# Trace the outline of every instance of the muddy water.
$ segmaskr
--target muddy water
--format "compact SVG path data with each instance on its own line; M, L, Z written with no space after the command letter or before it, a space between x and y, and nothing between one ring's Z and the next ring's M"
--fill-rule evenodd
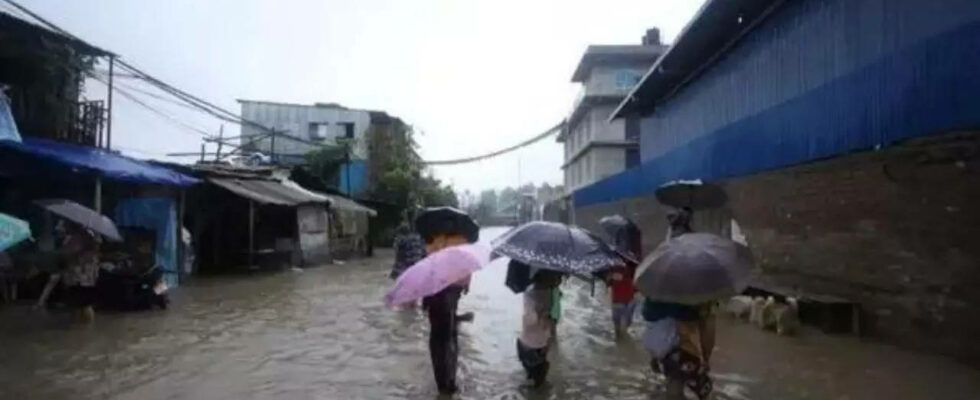
M391 258L377 257L372 260L269 275L198 280L176 292L171 311L100 316L93 327L69 325L66 314L40 315L20 307L7 307L0 312L0 399L370 399L436 398L426 347L427 325L421 312L387 310L380 299L389 282L386 276ZM534 392L521 388L522 371L515 357L514 341L519 327L520 299L502 285L506 268L496 264L477 274L460 308L476 313L476 321L461 326L461 399L656 399L655 382L642 349L633 340L613 341L605 290L599 287L591 297L589 287L573 281L565 284L564 312L554 353L550 388ZM941 358L810 332L795 338L780 337L722 318L714 370L719 399L932 399L976 398L980 390L980 373ZM500 230L488 230L483 237L499 234Z

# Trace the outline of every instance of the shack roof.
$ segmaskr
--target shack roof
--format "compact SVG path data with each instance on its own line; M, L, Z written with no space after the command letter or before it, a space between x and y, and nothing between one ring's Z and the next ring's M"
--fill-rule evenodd
M0 12L0 31L4 31L29 36L39 37L46 40L62 43L70 46L77 51L83 54L93 56L113 56L114 54L108 51L92 45L73 36L47 28L33 22L19 18L13 15L4 12Z
M781 0L707 0L691 21L685 27L675 41L647 72L613 113L610 118L617 118L629 115L649 112L656 104L665 100L691 80L723 54L746 33L767 17L776 8L784 2Z
M355 212L366 213L370 216L376 216L377 212L373 209L365 206L351 199L342 196L325 194L325 196L329 199L331 208L347 211Z
M264 204L287 206L294 206L313 203L328 203L325 198L287 186L275 180L259 179L217 178L208 178L209 182L228 190L242 197Z

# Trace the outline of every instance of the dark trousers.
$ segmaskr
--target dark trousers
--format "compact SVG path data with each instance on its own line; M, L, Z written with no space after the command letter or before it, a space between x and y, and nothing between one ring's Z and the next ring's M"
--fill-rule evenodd
M435 379L439 392L445 394L457 392L456 375L458 352L458 334L456 316L458 302L463 288L451 286L434 295L426 298L422 301L427 310L430 326L429 348Z
M547 359L548 346L538 349L527 347L518 339L517 342L517 353L520 361L525 370L527 378L533 380L535 386L541 386L545 381L550 365Z

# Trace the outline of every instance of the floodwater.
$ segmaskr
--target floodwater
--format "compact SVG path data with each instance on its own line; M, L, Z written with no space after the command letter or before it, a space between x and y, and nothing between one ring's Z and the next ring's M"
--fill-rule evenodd
M427 325L422 312L386 309L380 300L390 281L386 278L391 259L382 255L373 259L274 274L200 279L175 291L170 311L100 315L93 326L72 325L65 313L39 314L17 305L0 311L0 399L436 399L426 345ZM474 311L476 320L461 327L460 399L656 399L659 393L643 350L632 340L614 341L605 290L597 286L594 297L584 283L566 282L563 315L548 389L532 390L522 387L523 374L514 352L520 317L520 299L502 285L506 269L497 263L475 275L471 291L461 302L461 311ZM722 317L713 369L718 399L973 399L980 393L980 372L940 357L808 331L797 337L780 337ZM496 236L501 230L485 230L484 237ZM632 335L638 338L641 328L635 325Z

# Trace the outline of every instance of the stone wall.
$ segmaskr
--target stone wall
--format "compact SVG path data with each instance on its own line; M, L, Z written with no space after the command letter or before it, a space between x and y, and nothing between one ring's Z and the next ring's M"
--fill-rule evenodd
M980 136L976 132L963 132L918 139L880 151L860 153L724 181L730 199L729 208L695 215L696 229L729 235L732 219L737 220L758 260L759 280L782 287L844 297L861 303L864 313L864 332L892 343L949 354L974 364L980 364L980 319L975 317L980 301ZM649 251L665 236L665 209L651 195L576 209L576 223L593 230L599 217L620 212L636 220L644 231L644 250Z

